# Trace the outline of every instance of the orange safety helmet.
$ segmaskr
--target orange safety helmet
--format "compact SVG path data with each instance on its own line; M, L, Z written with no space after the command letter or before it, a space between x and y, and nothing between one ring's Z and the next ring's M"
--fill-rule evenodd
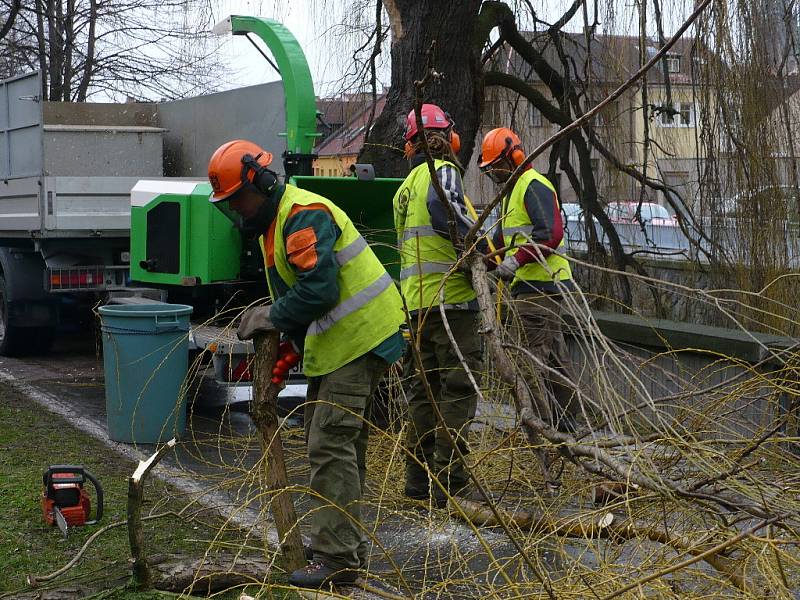
M484 170L503 157L508 157L516 167L523 162L525 158L525 154L522 148L520 138L509 128L502 127L494 129L488 132L484 137L481 148L481 152L478 157L478 164L480 169Z
M261 181L264 173L271 173L267 168L273 160L273 155L256 144L246 140L233 140L222 145L213 153L208 166L208 177L213 189L212 202L224 201L243 187L247 183L252 183L262 189Z

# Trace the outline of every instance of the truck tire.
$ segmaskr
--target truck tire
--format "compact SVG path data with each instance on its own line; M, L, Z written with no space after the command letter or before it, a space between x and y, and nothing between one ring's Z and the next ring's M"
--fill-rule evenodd
M0 355L7 356L38 355L46 353L52 346L55 335L54 327L21 327L14 324L10 309L9 292L5 277L0 272Z

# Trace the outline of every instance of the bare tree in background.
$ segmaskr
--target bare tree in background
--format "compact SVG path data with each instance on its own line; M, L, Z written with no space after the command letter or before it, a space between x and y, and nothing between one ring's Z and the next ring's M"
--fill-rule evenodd
M162 2L151 0L22 0L17 19L0 45L0 75L7 76L36 69L42 73L42 98L54 101L83 101L99 93L114 100L175 98L213 90L224 70L217 67L216 46L209 41L211 6L207 0L166 0Z
M797 60L798 6L778 0L764 0L757 4L714 2L677 48L684 66L676 76L666 57L662 65L630 90L628 104L589 123L549 150L547 175L561 174L583 208L585 233L592 261L644 274L641 250L627 248L605 210L609 200L660 201L675 215L691 247L690 254L717 268L755 261L764 266L754 278L747 267L737 278L745 290L758 290L790 264L792 249L784 242L792 210L786 206L773 213L768 206L774 195L766 193L736 213L746 220L733 224L730 198L774 186L797 186L796 144L790 132L796 125L798 78ZM461 162L469 165L480 124L508 125L509 113L501 120L486 112L500 96L524 107L533 106L547 123L561 129L596 105L612 88L662 47L676 16L693 9L689 0L657 0L637 3L621 14L615 2L572 1L561 14L544 19L537 4L521 0L447 3L443 6L416 0L382 0L391 32L391 87L383 114L377 118L360 160L373 163L380 175L402 175L407 171L401 148L401 121L412 105L413 82L422 77L425 53L434 39L438 42L434 62L438 77L428 88L426 101L438 102L454 115L462 139ZM695 148L680 186L667 171L663 164L681 158L679 149L665 141L663 124L688 119L686 142ZM630 307L632 290L620 277L613 295ZM619 195L606 195L599 181L602 172L618 181ZM624 37L603 32L626 32L628 48L616 45L612 38ZM774 233L763 235L759 232L771 217ZM640 131L626 138L621 123ZM374 47L366 43L362 53L374 57ZM745 244L739 240L742 229L751 231ZM676 91L675 77L680 78L681 94Z
M0 41L6 37L13 27L18 13L21 7L21 0L12 0L3 2L3 6L0 15L2 15L2 26L0 26Z

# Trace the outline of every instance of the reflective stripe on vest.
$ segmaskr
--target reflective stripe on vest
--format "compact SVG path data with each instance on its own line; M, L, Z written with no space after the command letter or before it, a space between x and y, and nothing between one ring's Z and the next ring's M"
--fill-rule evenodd
M434 236L438 235L432 226L428 225L426 226L419 226L407 227L402 234L402 243L418 237L429 236Z
M393 281L364 239L344 212L328 200L309 191L287 185L279 204L275 223L272 253L278 277L291 289L297 282L297 275L288 261L283 229L294 207L323 204L341 232L333 248L339 268L337 278L339 297L336 305L324 315L310 324L306 332L303 363L304 373L312 377L328 374L372 350L396 332L405 320L400 296ZM271 295L276 298L274 286L267 268L267 279ZM264 256L268 255L270 249L265 248ZM262 237L262 245L267 240Z
M421 274L448 273L453 267L455 263L432 263L428 262L410 266L400 270L400 277L401 281Z
M529 237L532 237L533 229L533 224L526 225L517 227L503 227L503 232L504 236L512 236L518 234L522 234Z
M440 305L442 288L444 288L444 305L463 305L475 299L476 295L466 274L460 271L451 271L457 259L452 242L434 230L427 204L431 178L427 164L423 163L412 170L398 190L393 200L395 224L400 252L401 269L400 274L401 287L409 312ZM445 166L458 170L452 163L436 160L434 165L437 170Z
M347 246L341 250L336 252L336 260L339 265L342 266L357 256L368 247L366 240L360 235L356 239Z
M531 243L530 238L533 232L533 225L526 209L524 199L525 193L530 185L535 181L539 181L555 194L555 189L548 179L533 169L528 169L519 178L510 195L503 204L502 227L504 245L512 249L507 254L514 255L519 250L519 246ZM517 281L562 281L572 279L572 275L569 261L562 257L551 253L545 258L546 266L535 260L517 269L512 287ZM565 246L563 237L558 248L562 253Z
M384 272L377 280L353 296L342 302L332 309L322 317L309 325L307 335L317 335L326 331L338 322L359 309L363 307L376 298L384 291L394 285L394 281L388 273Z

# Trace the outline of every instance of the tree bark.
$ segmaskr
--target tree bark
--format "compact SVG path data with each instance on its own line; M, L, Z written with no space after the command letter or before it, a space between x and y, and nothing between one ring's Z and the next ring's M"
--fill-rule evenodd
M150 471L154 468L167 452L174 448L177 441L173 438L161 447L158 451L145 461L140 461L135 471L128 481L128 488L127 519L130 549L133 562L133 574L136 590L149 590L152 586L152 579L146 555L141 513L145 480Z
M480 0L465 0L445 3L420 0L391 0L384 3L389 16L392 31L391 54L392 75L391 86L383 112L375 122L370 138L370 144L365 146L359 157L359 162L372 162L379 177L404 176L408 169L402 153L405 118L412 108L414 101L414 81L420 80L426 75L426 53L433 40L437 41L433 65L440 77L426 86L425 102L438 104L451 115L461 139L460 159L466 164L471 156L482 113L483 91L480 62L481 46L475 42Z
M262 449L265 455L264 465L267 485L274 493L271 500L273 517L275 521L287 570L292 571L303 567L306 563L302 540L297 522L297 517L288 487L288 482L277 416L277 397L280 390L279 386L271 382L272 370L278 356L278 331L263 335L257 335L254 341L255 351L253 389L253 419L260 432Z
M97 11L97 0L90 0L90 8L88 28L88 36L86 50L86 56L83 68L83 72L77 93L77 101L82 102L86 100L88 90L94 71L96 33Z

